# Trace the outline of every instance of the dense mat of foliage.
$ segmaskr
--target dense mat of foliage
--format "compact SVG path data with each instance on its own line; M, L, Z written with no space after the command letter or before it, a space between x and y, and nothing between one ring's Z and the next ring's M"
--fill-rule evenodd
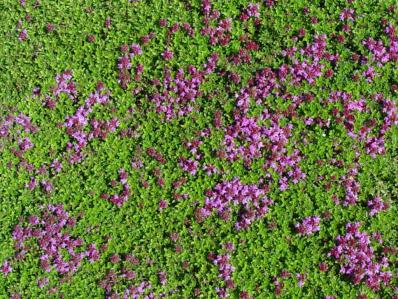
M0 66L0 298L398 298L398 213L397 209L398 187L398 7L394 1L352 0L301 1L275 0L155 0L151 1L45 0L2 0L0 4L1 23Z

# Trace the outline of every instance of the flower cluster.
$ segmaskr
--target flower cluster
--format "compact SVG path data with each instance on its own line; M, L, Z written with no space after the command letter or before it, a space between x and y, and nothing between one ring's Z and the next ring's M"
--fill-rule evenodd
M155 293L151 292L152 286L150 282L144 280L140 282L136 283L133 282L137 276L136 272L132 270L132 267L140 264L140 260L131 254L127 254L122 258L117 254L113 254L110 259L111 263L119 266L120 270L111 269L99 283L99 286L105 290L105 298L109 299L118 298L126 298L137 299L139 298L152 299L165 297L163 293L159 294L159 297L155 297ZM122 292L119 291L122 289L118 286L123 284ZM163 272L159 272L159 276L164 274Z
M76 85L74 81L72 80L73 74L72 70L67 70L62 73L55 76L56 84L53 89L53 95L57 97L61 94L66 94L69 98L73 100L76 98L77 94Z
M239 114L236 118L234 123L225 129L225 134L223 143L224 149L227 155L227 159L231 162L239 158L243 158L246 163L250 163L254 158L259 158L261 155L261 150L265 147L265 143L262 139L262 129L260 125L258 125L256 118L249 118L245 116L240 116Z
M106 105L109 100L110 92L104 88L102 82L99 82L95 91L89 95L84 104L77 109L74 115L70 116L67 116L64 124L67 134L74 139L75 143L69 142L67 144L67 150L72 151L69 162L72 164L82 161L82 150L87 144L90 139L97 137L105 138L108 132L115 131L119 124L117 119L113 119L108 122L102 122L92 119L91 124L93 128L94 132L87 133L85 129L89 122L89 115L93 110L93 106L97 104Z
M393 25L389 24L383 31L388 34L389 38L388 40L389 44L388 47L385 46L382 40L375 40L370 37L362 41L362 43L372 54L372 60L378 63L378 66L381 66L386 63L390 61L398 61L398 38L396 35L395 29Z
M220 183L215 186L213 190L207 190L204 207L200 208L197 212L199 218L208 218L215 209L219 215L223 220L228 220L231 212L231 204L241 207L238 220L235 224L235 228L239 230L248 228L254 220L264 217L268 211L268 207L274 202L265 196L266 191L260 188L256 185L248 185L241 183L238 178L234 178L233 180Z
M336 239L337 245L327 254L337 260L341 266L340 273L344 274L351 278L354 284L358 284L362 281L364 281L368 287L376 291L380 289L382 284L387 285L389 284L392 277L392 273L382 269L388 267L389 262L387 257L382 257L380 258L375 255L375 251L371 245L369 236L364 232L359 231L361 224L357 222L355 223L348 223L346 226L346 234L342 236L339 235Z
M166 161L162 154L154 149L153 147L149 147L146 151L147 155L159 162L159 163L164 164L166 163Z
M63 94L67 95L71 100L76 101L78 94L75 81L72 80L73 76L73 72L71 70L67 70L55 76L56 83L51 89L51 94L45 94L44 97L43 106L49 109L53 109L55 108L60 97ZM40 88L35 88L33 92L34 96L40 96Z
M101 198L108 200L115 205L119 207L121 207L122 206L124 202L126 202L131 194L130 187L127 181L128 177L128 175L126 171L122 168L120 169L119 170L119 182L120 182L122 186L122 190L120 194L116 194L110 195L106 193L101 194ZM113 186L116 184L112 184Z
M363 124L358 133L354 132L355 122L357 118L353 112L355 111L362 112L368 112L368 106L364 98L358 100L354 100L352 94L341 91L332 91L327 102L332 103L338 102L339 100L343 107L343 111L339 112L337 108L333 108L333 115L335 118L336 122L343 122L348 135L354 139L364 142L365 152L373 158L377 156L385 153L385 135L390 129L394 125L398 124L398 111L395 102L384 98L381 94L373 94L371 98L381 106L381 111L385 116L376 136L371 135L372 130L376 128L376 121L373 119Z
M18 40L22 42L23 41L27 40L28 38L27 29L25 28L21 30L18 36Z
M281 295L282 292L285 285L284 281L292 277L292 275L288 270L284 269L283 269L279 275L274 277L273 280L273 285L275 286L274 293L277 295Z
M6 276L13 270L11 266L10 265L8 260L5 260L2 265L1 268L1 272L2 272L4 276Z
M181 157L179 159L179 165L183 171L187 172L192 175L195 175L198 169L199 164L198 161L194 160L191 158L188 159Z
M358 199L358 196L360 188L360 184L358 180L356 178L358 173L359 165L360 164L356 163L350 167L346 174L342 176L341 181L343 186L345 190L345 198L342 205L346 206L351 205L355 205Z
M392 126L398 124L398 110L396 105L394 101L386 99L380 94L375 94L374 98L382 107L382 111L385 115L383 122L380 128L377 136L368 136L365 141L365 145L366 153L372 157L372 158L376 158L376 156L385 153L385 134L390 130Z
M10 130L14 124L18 124L19 125L23 128L24 132L31 133L35 133L37 132L37 128L32 124L30 117L27 116L21 113L20 112L17 116L11 115L7 115L9 116L5 117L4 121L0 123L0 137L5 137L9 136L10 132Z
M244 161L245 165L250 165L254 159L269 153L269 157L263 167L265 169L273 168L281 177L280 182L280 190L286 190L288 187L288 179L291 178L294 184L305 178L305 174L303 173L298 165L301 159L299 150L295 150L289 155L286 148L291 134L292 124L281 127L279 123L281 116L276 114L271 115L266 109L259 120L254 117L249 118L245 115L239 114L235 116L235 122L226 128L223 144L227 159L232 162L240 158ZM259 125L259 121L264 121L269 119L270 125Z
M214 46L220 44L218 45L226 46L231 39L231 35L229 32L231 31L232 21L230 18L220 19L220 13L217 9L212 9L210 0L202 0L202 11L204 15L203 22L205 26L201 30L200 32L202 36L208 36L210 45ZM213 27L210 23L218 20L217 26Z
M260 6L258 3L254 4L255 3L249 3L249 5L242 11L240 17L238 18L242 21L245 21L249 19L250 17L259 18L260 16Z
M155 298L153 293L148 294L148 291L153 287L148 281L143 281L138 284L132 284L125 288L122 294L115 291L112 292L113 285L114 287L120 279L125 279L130 280L135 278L135 274L130 273L131 271L126 270L125 273L118 275L114 270L110 270L103 280L100 281L100 286L105 289L105 294L106 292L105 298L107 299L120 298L120 296L123 295L123 298L130 298L134 299L143 298L144 295L147 294L144 298L151 299Z
M377 74L376 75L375 70L373 66L369 66L367 69L362 72L362 76L366 79L366 81L370 83L371 82L373 81Z
M304 218L302 222L295 225L295 227L297 231L300 235L310 235L320 230L320 217L316 216L310 216L305 218Z
M106 120L108 121L102 120L92 119L90 122L92 129L88 136L88 140L90 140L94 138L100 138L103 140L105 140L107 136L110 132L115 132L116 128L119 127L119 122L117 118L113 118L110 120Z
M155 93L150 96L151 101L155 104L157 114L158 113L163 113L167 121L177 117L186 115L192 112L195 109L193 105L198 97L199 97L203 94L199 89L204 80L206 75L210 74L214 71L219 55L213 54L208 59L207 63L203 65L203 70L198 70L193 66L191 64L188 68L188 73L187 75L183 69L178 70L173 79L170 69L165 68L164 73L164 77L162 85L164 90Z
M76 219L70 216L61 205L48 205L43 208L41 217L34 215L29 216L27 225L20 223L16 225L12 233L17 259L23 259L29 251L39 250L40 256L39 260L41 268L46 272L50 272L53 269L60 274L64 274L76 272L85 257L91 262L99 259L99 252L96 248L95 244L90 244L84 251L84 240L81 238L75 238L65 231L68 228L73 228L76 223ZM3 273L12 271L7 261L3 266ZM36 247L29 246L31 239L35 240ZM66 257L65 250L69 258Z
M121 50L123 54L123 56L119 57L117 66L119 71L119 75L118 82L123 89L126 89L131 79L129 69L131 69L132 65L132 61L135 56L143 55L142 54L142 50L141 46L137 44L133 44L129 46L125 44L121 46Z
M389 208L389 206L387 203L383 202L381 198L379 197L375 197L367 202L368 207L371 209L369 215L372 216L373 216L380 212Z
M355 17L355 11L352 9L344 8L339 17L341 21L347 20L352 21L354 21Z
M173 52L169 49L167 49L160 55L162 56L164 60L168 61L172 60L174 56Z
M225 283L225 287L218 287L216 288L216 292L219 298L225 298L229 297L228 290L229 289L231 289L235 287L235 285L232 279L232 275L235 269L231 264L230 261L230 255L228 254L222 254L215 256L215 254L214 253L210 253L208 257L213 264L218 266L218 270L219 274L218 277Z
M322 76L322 69L326 66L320 63L321 59L325 59L333 63L337 62L339 58L338 54L332 54L326 51L326 34L313 36L314 42L299 50L294 47L283 50L282 55L290 57L293 61L291 66L284 64L279 68L278 73L280 80L283 81L290 72L291 76L291 84L298 85L304 80L311 84L315 84L315 79ZM293 56L295 52L298 52L305 57L300 61ZM329 72L325 75L330 77Z

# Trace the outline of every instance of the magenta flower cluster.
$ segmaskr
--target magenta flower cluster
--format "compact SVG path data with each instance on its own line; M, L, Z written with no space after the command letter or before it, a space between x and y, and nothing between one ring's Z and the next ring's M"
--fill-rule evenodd
M259 18L260 16L260 4L256 3L257 4L251 3L249 3L247 7L244 9L243 9L239 18L242 21L246 21L250 18L252 17L255 18Z
M335 64L339 59L338 54L332 54L326 51L327 41L326 43L327 36L324 34L314 36L314 42L299 50L294 47L283 50L281 54L289 57L293 60L292 65L283 64L278 71L279 78L282 82L286 80L287 75L291 74L291 83L298 86L302 81L306 81L310 84L315 84L315 79L322 76L322 71L325 67L325 65L320 63L321 59L325 59ZM304 58L299 61L293 55L298 51Z
M5 260L2 265L1 268L1 272L2 272L4 276L6 276L11 272L13 271L12 266L11 268L10 264L8 260Z
M135 43L130 46L129 45L125 44L121 46L121 50L123 54L123 56L119 57L117 66L119 71L119 75L118 82L123 89L126 89L131 80L130 72L129 71L132 67L132 61L135 56L143 55L142 54L142 49L140 45ZM139 67L137 75L139 75L140 76L143 70L143 66Z
M352 94L341 91L334 91L330 93L328 101L330 103L340 102L343 106L343 111L339 113L338 109L334 108L333 114L337 123L343 122L345 128L349 137L364 142L365 152L373 158L377 156L385 153L385 146L384 135L390 130L392 126L398 124L398 110L394 101L385 98L380 94L375 94L371 96L372 100L378 103L381 107L381 111L384 115L383 121L376 135L371 135L372 130L377 130L376 125L376 121L373 119L362 125L358 132L354 132L356 117L354 112L356 111L365 113L368 112L367 104L364 98L358 100L354 100Z
M384 270L389 266L389 261L387 257L377 257L375 251L371 245L371 241L366 232L360 232L359 229L361 225L359 222L354 223L348 223L346 226L346 234L342 236L340 234L336 239L336 246L332 248L328 255L336 259L341 266L339 272L351 278L354 284L358 284L363 281L370 288L376 291L380 290L382 285L389 285L392 277L392 272Z
M33 215L29 216L27 224L20 223L16 225L12 233L14 241L14 247L17 252L16 256L16 260L24 259L28 252L39 252L40 256L39 259L40 267L46 272L53 270L60 274L64 274L76 272L85 257L90 263L99 259L100 255L95 244L90 244L84 249L85 242L82 237L76 238L65 230L75 227L76 219L72 217L64 209L62 205L48 205L43 208L41 216ZM3 265L3 273L7 274L12 270L7 260ZM30 246L31 240L35 240L34 247ZM66 258L63 251L67 251L69 258Z
M33 134L37 132L37 128L32 124L31 119L27 116L21 113L20 112L17 116L9 115L6 117L4 121L0 123L0 137L9 137L10 135L10 130L13 126L14 125L20 125L23 129L24 132ZM29 138L26 142L30 143Z
M374 198L369 200L367 203L367 204L370 209L369 215L372 216L373 216L382 211L384 211L388 209L390 205L382 201L381 197L378 196Z
M34 168L33 164L27 162L24 156L26 152L27 152L34 147L34 145L29 136L25 136L28 134L35 134L38 130L38 128L32 124L31 119L27 116L21 113L20 112L17 116L10 114L4 117L4 119L0 123L0 137L10 142L17 141L17 146L11 148L11 152L18 158L19 162L19 166L26 169L29 173L33 172ZM11 161L8 165L10 166Z
M378 66L382 66L382 65L391 61L398 61L398 38L396 34L394 26L390 24L385 28L384 32L388 34L389 38L388 39L388 47L385 46L382 40L376 40L370 37L361 43L372 53L372 60L378 63Z
M180 168L186 172L187 172L192 175L195 175L198 169L199 164L198 161L194 160L191 158L188 159L181 157L179 159L179 164Z
M203 65L203 70L197 70L194 66L190 65L188 68L188 73L187 75L183 69L178 70L173 78L170 69L166 67L164 71L164 78L162 84L158 79L153 82L162 86L163 86L163 90L155 93L150 96L151 101L155 104L156 112L164 115L167 121L177 117L186 115L190 113L194 110L194 104L197 98L201 96L202 92L199 90L201 85L205 80L205 76L214 72L218 58L218 54L213 54L208 58L207 63Z
M358 197L360 189L360 184L356 177L358 176L359 163L354 163L348 170L346 174L341 177L341 181L342 185L345 190L345 197L343 203L344 206L355 205L358 199Z
M117 254L113 254L110 259L110 262L119 266L120 270L111 269L99 283L99 286L105 290L105 298L109 299L120 298L127 298L136 299L140 298L149 299L162 298L164 294L160 294L159 297L155 297L155 293L151 292L152 286L150 282L143 280L144 281L134 283L137 276L136 272L132 270L132 266L140 264L140 260L131 254L126 254L123 259ZM124 287L121 293L118 285L122 283Z
M372 157L372 158L376 158L376 156L385 153L385 134L390 130L392 126L398 124L398 110L395 102L391 100L385 98L380 94L375 94L373 97L375 101L379 103L382 108L381 110L385 116L384 115L383 121L376 136L368 136L365 141L365 145L366 153Z
M51 94L45 94L43 100L43 106L49 109L55 109L56 106L62 94L67 95L72 101L76 101L78 94L75 81L72 80L73 76L73 72L71 70L67 70L55 76L56 83L51 89ZM41 91L39 87L37 87L33 90L33 94L35 97L39 97Z
M218 298L228 298L229 296L228 289L232 289L235 288L235 284L232 278L232 275L235 270L230 261L231 255L228 253L216 255L212 252L208 254L208 258L212 263L218 267L218 277L222 280L225 285L221 287L216 287L216 291ZM233 247L226 250L233 251Z
M202 11L204 15L203 21L204 25L200 32L202 36L206 36L209 37L209 41L210 45L214 46L220 44L218 45L226 46L229 42L231 40L231 36L230 32L232 27L232 20L229 18L224 19L220 19L220 13L217 9L212 9L210 0L202 0ZM218 22L217 23L216 27L210 23Z
M109 121L101 121L93 119L90 123L92 127L92 132L86 132L86 128L89 123L89 115L93 110L93 106L97 104L105 105L109 102L110 91L105 89L102 82L99 82L95 91L89 95L84 104L77 109L74 115L70 116L67 116L64 124L67 134L74 139L75 143L69 142L67 144L67 150L71 152L69 162L72 164L80 162L83 157L82 149L87 145L89 140L98 137L105 138L109 132L114 132L119 125L118 119L114 118Z
M119 181L122 186L122 190L120 194L116 194L110 195L104 192L101 196L102 199L104 199L108 200L115 205L119 207L120 207L128 200L131 193L130 187L127 181L128 177L128 175L125 169L121 168L120 170L119 168ZM114 183L113 186L115 185Z
M203 219L209 217L214 209L224 221L229 219L231 211L231 205L240 206L239 217L238 221L235 224L235 228L239 230L248 228L253 221L264 217L268 211L269 206L273 204L273 201L266 196L266 190L260 188L256 185L252 184L242 184L238 178L234 178L233 180L220 183L215 186L213 190L207 190L204 206L197 211Z
M304 218L301 223L297 223L295 226L295 227L297 231L300 235L310 235L320 230L320 217L316 216L311 216Z

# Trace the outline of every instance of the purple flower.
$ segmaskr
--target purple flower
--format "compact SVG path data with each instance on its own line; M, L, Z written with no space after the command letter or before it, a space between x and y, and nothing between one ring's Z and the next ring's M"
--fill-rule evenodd
M21 42L26 40L28 37L27 33L27 29L23 29L19 34L18 38Z
M296 277L298 280L298 285L300 288L303 287L306 279L306 274L298 273L297 272Z
M130 69L132 65L131 65L129 57L126 55L124 56L123 56L119 58L117 67L120 69Z
M12 273L12 269L11 266L10 266L8 261L6 261L8 260L4 261L1 268L1 272L2 272L4 276L7 276L11 271Z
M160 55L162 56L164 60L169 61L172 59L173 59L173 52L171 50L167 49Z
M369 200L367 204L370 209L371 209L369 214L371 215L369 216L373 216L380 212L389 208L389 205L383 202L381 198L380 197L376 197L373 199Z
M189 159L181 158L179 160L179 165L184 171L188 172L192 175L195 175L197 172L199 164L198 162L190 158Z
M311 217L306 217L301 223L297 223L295 226L296 229L300 235L310 235L314 233L315 232L320 230L320 225L319 227L320 222L320 218L317 216L309 216Z
M34 190L36 188L37 184L37 182L35 178L33 177L31 177L29 183L28 182L25 186L27 189L28 187L30 191Z
M375 255L375 251L371 245L370 237L364 232L359 231L361 224L357 222L355 223L348 223L346 226L346 234L342 236L340 234L336 239L336 244L327 255L333 257L340 263L340 272L350 278L354 284L358 284L362 281L364 281L368 287L378 292L382 284L388 285L392 277L392 272L381 270L389 265L388 257L378 257Z
M98 250L96 249L96 245L94 244L89 244L87 249L86 251L86 255L88 259L89 262L91 263L99 259L100 258L100 254Z
M354 11L353 9L349 9L345 8L341 13L339 18L340 18L341 21L347 20L354 21Z
M109 29L111 25L111 19L109 15L106 19L104 24L106 29Z
M224 244L223 245L224 249L228 251L232 251L231 252L235 250L235 247L233 243L229 241Z
M22 139L19 139L18 143L19 147L22 151L25 151L33 147L33 144L28 137L26 137Z
M48 285L49 281L49 278L48 277L45 277L41 278L37 280L37 285L38 283L39 288L43 288L44 286Z
M227 287L219 288L217 286L216 290L217 294L218 294L219 298L226 298L230 295L227 293L227 289L232 288L234 288L235 285L232 279L232 273L234 272L235 268L231 265L230 260L230 255L226 254L222 255L217 255L217 256L213 253L209 253L208 257L213 263L214 264L218 266L218 270L219 274L218 277L222 279Z
M167 208L168 204L167 201L166 201L162 199L162 200L159 201L159 209L162 210L166 208Z
M142 54L142 50L140 45L136 44L132 44L131 47L130 46L133 56L140 55Z
M161 271L161 272L158 273L159 280L162 285L165 285L167 282L167 276L166 272Z
M362 74L366 79L369 83L372 82L375 77L375 73L374 68L373 66L369 66L368 69L364 70Z
M51 163L50 167L54 169L56 173L57 173L61 172L62 166L61 162L57 159L56 159Z

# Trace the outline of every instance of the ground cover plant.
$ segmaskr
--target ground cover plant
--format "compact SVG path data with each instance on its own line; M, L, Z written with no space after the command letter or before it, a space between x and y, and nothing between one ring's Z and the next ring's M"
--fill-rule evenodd
M332 0L324 1L252 0L134 0L100 1L3 0L0 4L1 23L0 66L0 298L398 298L398 109L398 4L392 0Z

